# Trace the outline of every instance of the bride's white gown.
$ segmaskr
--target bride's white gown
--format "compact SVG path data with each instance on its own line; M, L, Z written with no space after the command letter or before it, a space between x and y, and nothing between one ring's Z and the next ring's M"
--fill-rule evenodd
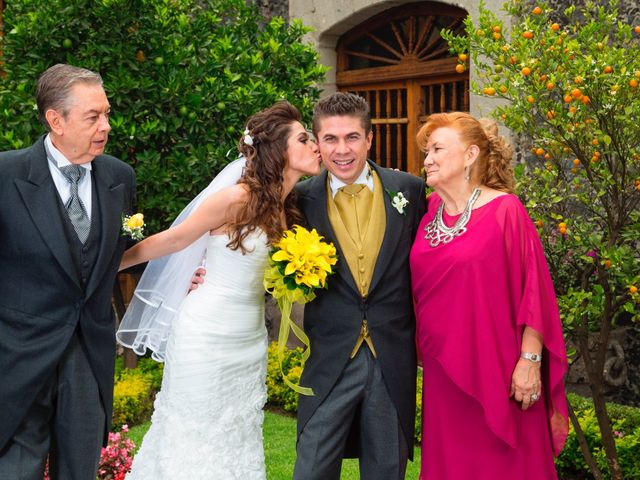
M240 250L225 248L229 240L226 235L210 236L206 263L207 273L205 282L187 296L181 306L179 317L173 325L168 342L162 387L156 398L151 428L145 436L127 480L184 480L224 479L261 480L266 478L262 438L263 408L267 397L266 390L267 334L264 322L264 292L262 281L267 262L268 248L265 235L256 229L243 243L251 251L244 256Z

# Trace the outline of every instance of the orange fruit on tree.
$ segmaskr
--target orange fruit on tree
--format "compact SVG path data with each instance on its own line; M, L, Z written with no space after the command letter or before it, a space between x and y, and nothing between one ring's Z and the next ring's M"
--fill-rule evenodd
M458 56L458 58L461 62L465 62L468 58L468 55L464 53L460 53Z
M570 113L575 114L577 112L577 108L575 106L571 106L570 108L569 106L569 111ZM569 101L571 101L571 97L569 97Z
M487 95L491 96L495 95L496 91L494 87L485 87L483 90L483 92Z
M533 32L531 31L526 31L521 35L526 39L532 39L534 36Z
M565 235L567 233L567 229L565 228L559 228L559 233L563 235Z
M549 153L545 153L544 157L546 160L550 160L551 159L551 155Z
M492 31L495 33L500 33L501 31L501 26L497 25L492 27Z
M578 158L575 158L573 161L573 165L575 166L579 166L581 162L580 161Z
M550 110L547 112L547 116L550 120L554 118L555 118L555 112L554 110Z
M605 66L605 69L604 67L603 72L608 74L613 72L613 68L610 66Z
M629 86L633 89L637 88L638 86L638 81L635 79L631 79L629 82Z
M560 25L558 23L554 23L551 25L551 29L556 32L560 29Z
M529 76L531 73L531 69L528 67L523 67L521 71L522 75L527 76Z
M561 222L558 224L558 228L565 228L566 230L567 224L565 222Z
M570 103L572 100L572 96L568 94L564 96L564 102L566 103Z
M640 71L636 71L635 74L636 77L639 78L640 78Z
M517 58L515 56L511 56L509 60L509 62L512 66L513 65L517 62Z
M539 15L543 12L542 11L541 7L537 6L531 12L535 15Z
M608 259L604 260L603 264L605 268L611 268L612 264L612 261Z
M539 81L542 82L546 81L548 77L547 76L546 74L542 74L541 76L540 74Z
M583 82L583 77L579 76L577 76L574 78L574 82L577 84L579 84Z
M550 82L546 85L547 90L553 90L554 86L555 87L554 83Z
M530 96L527 96L527 101L532 104L535 103L535 99L532 95L528 95Z
M499 40L501 37L501 33L497 32L494 32L492 35L495 40Z
M508 91L507 87L505 85L501 85L499 88L499 91L504 94L505 93Z
M458 73L463 73L465 70L465 68L463 64L457 64L455 67L455 71Z
M541 156L545 153L544 149L540 147L535 150L536 155Z
M590 97L586 95L583 95L581 98L582 103L585 104L585 105L590 104Z
M540 219L536 220L535 224L538 228L542 228L544 225L544 221Z
M599 140L597 138L593 138L591 142L593 146L598 146L599 144Z
M637 26L636 25L634 29L635 33L640 34L640 25Z
M631 285L629 288L629 293L633 295L637 294L638 293L638 289L635 285Z

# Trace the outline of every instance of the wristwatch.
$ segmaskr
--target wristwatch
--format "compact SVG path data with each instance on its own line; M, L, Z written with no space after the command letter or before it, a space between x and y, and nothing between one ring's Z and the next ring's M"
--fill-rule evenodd
M534 363L540 363L542 359L542 355L540 354L529 352L522 352L520 356L520 358L522 358L530 361Z

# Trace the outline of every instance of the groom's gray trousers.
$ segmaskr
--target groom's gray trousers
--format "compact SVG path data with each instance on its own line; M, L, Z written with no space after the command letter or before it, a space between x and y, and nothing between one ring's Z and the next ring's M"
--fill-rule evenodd
M358 454L360 467L360 479L365 480L400 480L404 479L408 455L408 448L402 432L395 407L387 391L379 364L364 344L354 359L350 360L342 374L331 391L306 424L298 440L294 480L339 480L343 455L346 443L354 422L357 422L356 429L359 435L360 450Z

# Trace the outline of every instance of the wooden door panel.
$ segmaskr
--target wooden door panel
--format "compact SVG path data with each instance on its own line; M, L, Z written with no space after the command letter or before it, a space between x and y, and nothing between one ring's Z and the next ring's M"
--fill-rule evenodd
M456 110L469 111L469 88L468 71L461 74L455 72L457 58L451 55L447 43L440 37L440 32L444 27L461 33L467 12L462 9L435 2L426 1L405 5L382 12L345 33L338 42L337 81L338 90L351 92L366 98L371 108L373 139L370 158L381 166L400 169L419 175L422 164L422 154L417 147L415 140L417 132L429 114Z

